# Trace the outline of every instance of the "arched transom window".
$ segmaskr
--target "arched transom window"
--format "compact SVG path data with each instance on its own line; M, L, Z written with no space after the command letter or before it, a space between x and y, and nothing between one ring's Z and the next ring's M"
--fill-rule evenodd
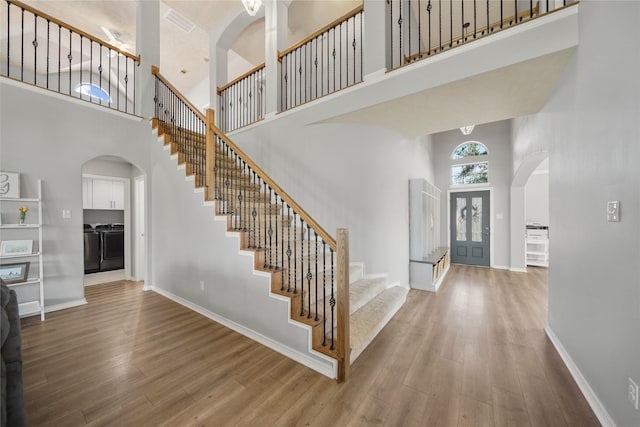
M475 184L488 183L488 161L483 160L483 156L488 156L488 150L486 146L479 142L466 142L456 147L450 158L455 161L451 168L451 183L454 185Z

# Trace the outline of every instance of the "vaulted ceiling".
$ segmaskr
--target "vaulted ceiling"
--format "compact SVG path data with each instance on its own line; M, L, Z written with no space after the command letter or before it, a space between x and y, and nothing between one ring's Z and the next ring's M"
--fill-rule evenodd
M186 93L207 78L209 74L209 32L221 29L236 15L244 10L240 0L160 0L161 55L160 70L181 92ZM109 40L102 27L109 29L124 46L125 50L136 53L136 0L24 0L25 3L105 41ZM289 10L289 43L294 43L362 3L362 0L292 0ZM229 63L233 65L228 74L231 79L264 61L264 19L259 19L243 31L232 47ZM173 9L195 25L192 31L186 32L165 18Z

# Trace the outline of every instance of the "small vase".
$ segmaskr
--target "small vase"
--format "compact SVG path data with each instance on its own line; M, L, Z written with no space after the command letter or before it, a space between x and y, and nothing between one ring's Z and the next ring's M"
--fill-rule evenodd
M20 216L19 223L19 225L23 226L26 225L26 217L24 216Z

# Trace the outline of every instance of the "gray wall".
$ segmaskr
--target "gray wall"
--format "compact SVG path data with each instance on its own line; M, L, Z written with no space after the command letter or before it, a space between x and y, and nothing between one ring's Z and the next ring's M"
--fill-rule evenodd
M0 170L19 171L22 175L22 183L24 194L34 194L37 178L43 179L43 243L45 279L45 305L49 306L84 299L83 275L82 202L81 172L84 162L101 155L116 155L128 160L144 171L149 169L149 141L153 139L147 123L110 111L103 107L87 108L87 103L56 95L43 95L41 91L27 88L2 80L0 84ZM72 210L72 219L62 219L62 209Z
M640 193L638 189L640 173L637 163L640 158L640 134L637 124L640 117L640 82L637 77L640 66L640 45L638 37L631 37L629 31L640 19L640 2L589 1L580 3L580 43L552 97L540 114L514 124L521 152L537 150L526 146L548 143L550 154L550 213L552 238L550 242L549 299L549 326L554 332L616 424L620 426L640 426L640 415L627 400L627 377L640 381L640 280L640 238ZM621 223L606 222L606 202L619 199L622 208Z
M232 139L256 161L268 174L334 237L337 228L348 227L350 235L350 261L365 262L366 273L387 273L390 280L409 284L409 219L408 180L412 178L425 178L433 182L433 152L429 136L408 141L391 130L360 125L325 124L302 126L288 117L234 135Z
M510 222L509 191L511 180L511 162L510 121L500 121L476 126L471 134L466 136L458 129L432 135L435 152L435 184L442 191L441 208L441 219L442 231L441 242L444 247L449 243L448 215L448 208L449 204L448 191L462 189L466 187L451 185L451 156L454 149L463 142L476 141L483 143L488 147L489 154L481 159L489 161L489 184L479 187L471 186L470 190L493 188L493 205L490 210L494 218L492 233L494 241L492 260L492 266L510 268Z

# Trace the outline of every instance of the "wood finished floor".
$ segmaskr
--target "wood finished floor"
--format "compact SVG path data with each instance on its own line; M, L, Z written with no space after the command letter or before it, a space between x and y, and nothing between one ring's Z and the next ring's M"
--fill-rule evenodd
M341 385L153 292L143 292L141 283L117 282L87 288L88 305L49 314L44 324L33 318L22 321L26 413L29 426L133 425L282 426L306 425L317 426L591 426L600 425L543 330L546 323L547 304L546 269L533 269L527 274L453 265L438 294L412 290L404 306L352 367L352 378Z

